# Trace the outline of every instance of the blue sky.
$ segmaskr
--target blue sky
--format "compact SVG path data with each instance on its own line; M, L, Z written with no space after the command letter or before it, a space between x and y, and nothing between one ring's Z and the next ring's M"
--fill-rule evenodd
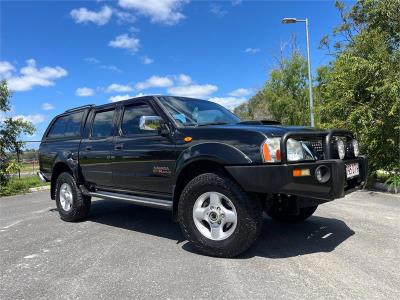
M340 23L339 15L334 6L334 1L233 1L145 0L121 0L113 1L1 1L0 77L7 79L13 92L12 109L9 115L22 117L33 122L38 130L36 135L27 139L39 139L51 118L69 108L90 103L99 104L144 94L173 94L210 99L230 108L248 100L264 83L279 54L280 46L290 41L291 35L296 34L299 47L305 53L305 37L304 24L281 25L280 21L284 17L309 18L312 62L313 69L328 62L329 58L323 50L318 50L319 42L323 35L331 32L333 27Z

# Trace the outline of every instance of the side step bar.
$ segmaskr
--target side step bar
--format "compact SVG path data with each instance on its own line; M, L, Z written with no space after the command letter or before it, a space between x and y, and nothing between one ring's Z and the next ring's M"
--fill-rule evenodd
M98 191L96 192L89 192L91 196L100 198L104 199L125 200L130 201L138 205L151 207L164 209L167 210L172 210L173 205L172 201L168 200L161 199L157 199L145 197L133 195L124 194L102 191Z

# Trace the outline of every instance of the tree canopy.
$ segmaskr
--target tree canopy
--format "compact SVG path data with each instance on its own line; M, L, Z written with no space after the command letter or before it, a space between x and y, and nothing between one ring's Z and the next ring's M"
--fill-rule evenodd
M18 152L22 151L23 143L18 138L23 134L33 134L35 130L34 125L20 118L15 119L10 117L4 117L3 120L0 120L0 187L8 180L7 171L10 164L10 153L14 152ZM0 113L4 114L5 113L10 110L10 101L11 94L8 89L6 80L4 80L0 82Z
M293 49L290 57L281 57L278 62L278 66L270 72L269 78L262 89L253 97L248 102L243 104L235 109L235 113L243 119L273 119L284 124L299 125L309 125L310 122L309 113L307 81L307 63L304 57L300 53L294 45Z
M360 0L349 8L339 1L335 3L341 17L341 24L333 29L333 33L322 38L321 44L332 58L329 64L318 69L314 91L315 114L317 127L326 128L342 128L352 130L360 141L361 151L369 157L371 171L380 169L400 171L400 0L377 1L373 0ZM290 57L282 59L276 68L272 70L263 88L247 103L241 105L235 111L240 117L248 119L259 119L266 116L286 124L295 125L309 125L309 118L306 59L297 51L292 51Z

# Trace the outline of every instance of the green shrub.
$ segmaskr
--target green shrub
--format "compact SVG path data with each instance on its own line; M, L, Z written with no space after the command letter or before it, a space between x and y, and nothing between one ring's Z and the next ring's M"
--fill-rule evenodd
M28 177L23 177L20 179L16 178L12 178L4 185L0 187L0 196L7 196L25 193L29 192L29 188L42 186L47 185L50 183L45 183L41 181L38 177L34 176L30 176Z

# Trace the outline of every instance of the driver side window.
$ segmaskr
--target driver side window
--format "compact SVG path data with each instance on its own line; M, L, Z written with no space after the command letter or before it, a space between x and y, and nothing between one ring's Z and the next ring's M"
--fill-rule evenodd
M127 135L149 133L149 130L142 130L140 127L140 118L143 116L157 116L157 114L150 105L143 103L139 103L141 104L137 104L125 106L121 125L122 135Z

